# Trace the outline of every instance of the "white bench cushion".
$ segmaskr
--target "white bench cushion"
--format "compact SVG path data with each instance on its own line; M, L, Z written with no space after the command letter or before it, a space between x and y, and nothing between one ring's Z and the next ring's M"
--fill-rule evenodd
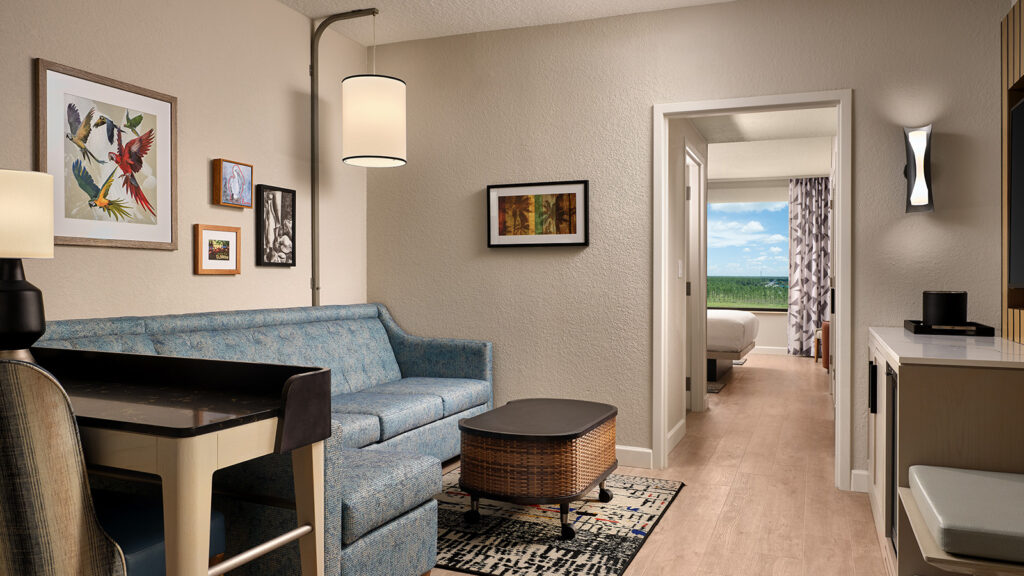
M910 468L909 479L910 487L930 532L940 547L948 553L1012 562L1024 562L1024 474L1013 474L917 465Z

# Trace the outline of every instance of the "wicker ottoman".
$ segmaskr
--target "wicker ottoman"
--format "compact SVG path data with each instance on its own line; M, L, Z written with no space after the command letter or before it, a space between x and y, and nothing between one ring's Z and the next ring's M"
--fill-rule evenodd
M605 479L616 469L615 430L616 407L607 404L565 399L527 399L512 402L486 413L460 421L461 439L461 488L471 496L471 509L465 513L466 520L472 523L480 520L479 499L484 498L522 504L560 504L562 539L573 539L576 533L568 521L569 503L578 500L599 484L601 502L611 501L612 494L605 486Z

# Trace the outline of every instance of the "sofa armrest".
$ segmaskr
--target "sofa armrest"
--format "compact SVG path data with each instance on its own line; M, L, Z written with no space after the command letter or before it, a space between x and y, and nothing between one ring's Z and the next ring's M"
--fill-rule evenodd
M467 378L493 382L492 365L492 342L474 340L427 338L407 334L394 322L386 308L380 305L381 319L387 333L403 377Z

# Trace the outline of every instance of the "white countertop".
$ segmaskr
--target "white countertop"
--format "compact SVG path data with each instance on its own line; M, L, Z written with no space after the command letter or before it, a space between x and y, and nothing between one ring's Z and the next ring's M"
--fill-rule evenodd
M1016 369L1024 369L1024 345L998 337L954 336L914 334L901 327L870 327L869 332L869 339L875 341L882 347L900 364L918 364L990 367Z

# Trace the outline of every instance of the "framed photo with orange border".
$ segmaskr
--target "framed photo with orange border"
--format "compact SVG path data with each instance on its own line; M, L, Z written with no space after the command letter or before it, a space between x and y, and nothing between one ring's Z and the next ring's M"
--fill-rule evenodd
M193 232L194 254L194 274L201 275L235 275L240 274L241 229L237 227L195 224Z
M218 205L245 208L253 208L253 165L222 159L214 159L213 164L213 204Z
M584 180L571 181L493 185L487 187L488 233L488 246L493 248L519 246L589 246L589 208L588 203L589 181Z

